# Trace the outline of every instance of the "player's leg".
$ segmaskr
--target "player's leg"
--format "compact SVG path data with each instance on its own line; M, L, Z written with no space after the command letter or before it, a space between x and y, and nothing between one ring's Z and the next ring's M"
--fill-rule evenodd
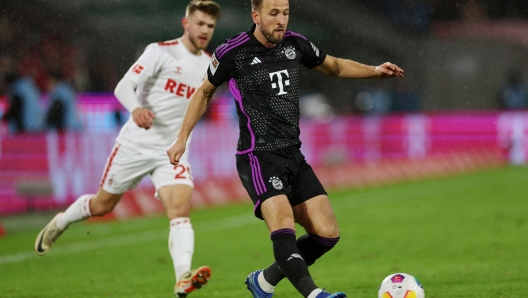
M297 238L296 245L308 266L314 264L316 260L329 251L336 245L339 240L339 229L332 209L327 196L321 195L293 207L294 216L297 223L304 227L307 233ZM277 263L273 263L263 271L263 278L268 281L270 285L276 285L286 276Z
M271 233L270 237L273 243L273 250L276 263L281 271L301 294L305 297L310 297L311 294L318 289L313 280L309 272L307 263L297 246L296 241L294 212L286 195L279 195L266 200L262 203L261 211L264 219Z
M46 254L61 234L70 224L87 219L93 216L101 216L113 210L126 190L135 186L148 171L149 161L130 148L120 146L117 143L109 157L102 177L100 188L96 194L86 194L81 196L68 207L65 212L58 213L39 233L35 242L35 250L37 254L42 255Z
M242 155L237 155L236 160L237 171L244 187L248 193L254 205L254 215L258 218L263 220L261 209L263 201L273 195L261 196L268 190L263 179L259 160L252 154L246 154ZM272 298L275 286L268 283L263 279L262 270L257 270L249 274L245 281L247 288L252 294L254 298ZM291 223L293 223L293 214L291 210L291 206L288 203L286 210L290 210ZM270 224L273 225L272 219L270 217Z
M176 297L185 297L191 292L204 286L207 282L211 274L210 268L206 266L202 266L192 271L191 267L194 248L194 232L190 218L191 202L190 204L193 187L192 176L190 170L190 166L185 156L180 160L180 164L176 167L169 164L164 154L159 162L158 166L152 175L152 179L157 189L157 195L161 201L165 209L170 222L169 241L169 250L173 263L176 278L175 293Z
M336 245L340 238L339 229L338 224L328 198L326 195L319 195L294 207L294 212L297 223L304 227L307 233L297 239L297 244L307 262L310 266L323 255L329 251Z
M67 228L70 224L87 219L93 216L101 216L111 211L122 197L122 194L113 194L106 191L102 188L100 188L96 195L86 194L81 196L64 211L57 214L41 231L38 235L35 244L35 250L37 254L42 255L46 254L51 248L59 237Z
M293 198L292 202L295 221L304 227L307 233L297 239L296 245L309 267L320 257L334 247L339 240L339 230L336 219L329 201L326 192L310 166L305 162L304 157L300 152L296 152L299 161L299 171L292 181L292 188ZM285 273L279 267L278 263L273 263L263 271L263 278L272 285L276 285L285 277Z
M289 179L293 165L287 149L281 151L252 153L237 156L237 169L242 182L249 194L255 205L255 216L265 220L270 230L274 256L277 264L281 267L284 274L302 295L306 297L317 288L311 277L306 264L296 246L295 225L294 214L288 197L291 189ZM255 298L271 297L275 285L268 283L264 278L261 270L249 274L246 283Z
M174 268L177 285L183 274L189 272L191 268L192 257L194 250L194 232L190 218L190 200L192 193L192 186L184 184L178 184L174 185L169 185L161 187L158 191L158 195L166 211L170 224L169 238L168 245Z
M339 229L337 221L326 192L310 166L305 161L303 155L301 160L299 174L295 177L294 197L310 199L294 203L294 211L296 222L303 226L307 233L298 239L297 244L308 264L311 265L319 258L335 246L339 240Z

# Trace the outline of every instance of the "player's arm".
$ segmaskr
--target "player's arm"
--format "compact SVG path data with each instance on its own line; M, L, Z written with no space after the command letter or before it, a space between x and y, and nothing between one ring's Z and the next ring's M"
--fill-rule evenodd
M137 87L139 85L129 78L125 76L120 81L117 85L114 91L115 96L119 101L131 114L135 123L140 127L148 130L153 125L153 121L155 118L155 114L151 111L147 109L140 107L139 102L135 94L135 90Z
M166 150L172 165L177 165L186 148L186 143L193 129L198 121L204 114L211 99L217 88L206 78L201 85L195 92L191 98L185 114L182 125L176 139L171 146Z
M362 64L358 62L346 59L338 58L328 55L327 55L323 63L315 68L318 71L329 76L350 79L360 79L379 78L384 79L394 77L404 77L404 71L395 64L388 62L382 64L378 66L373 66Z

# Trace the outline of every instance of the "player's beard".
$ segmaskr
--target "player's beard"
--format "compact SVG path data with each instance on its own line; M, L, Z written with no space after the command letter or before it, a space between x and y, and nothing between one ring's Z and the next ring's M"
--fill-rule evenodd
M278 38L274 37L274 30L269 30L268 32L267 28L262 25L261 26L261 31L264 36L268 41L269 42L273 44L277 44L282 43L282 42L284 38L284 34L280 35L282 36ZM280 28L283 29L285 33L285 28Z
M204 43L201 43L199 39L199 36L191 36L193 37L189 38L190 41L195 48L201 50L205 50L207 47L210 40L211 39L206 39L208 40Z

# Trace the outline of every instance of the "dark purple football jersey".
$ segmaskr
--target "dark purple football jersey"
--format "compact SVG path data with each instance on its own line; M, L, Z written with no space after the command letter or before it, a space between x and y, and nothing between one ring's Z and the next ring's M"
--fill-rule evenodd
M227 81L231 92L235 99L239 122L240 134L237 149L237 154L243 154L255 151L269 151L302 144L299 138L300 133L299 120L299 63L310 69L323 63L327 55L300 34L287 30L282 43L278 44L272 48L267 48L254 37L253 33L255 29L255 25L248 31L240 33L229 39L215 50L208 71L208 79L213 85L218 86Z

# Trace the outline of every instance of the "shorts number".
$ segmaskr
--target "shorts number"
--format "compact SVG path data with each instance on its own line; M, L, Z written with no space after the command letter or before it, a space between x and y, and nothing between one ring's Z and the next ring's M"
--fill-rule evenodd
M178 171L177 172L175 178L176 179L186 179L187 177L186 172L188 172L188 176L191 181L193 180L190 167L187 167L187 168L182 165L176 165L175 167L174 165L174 170Z

